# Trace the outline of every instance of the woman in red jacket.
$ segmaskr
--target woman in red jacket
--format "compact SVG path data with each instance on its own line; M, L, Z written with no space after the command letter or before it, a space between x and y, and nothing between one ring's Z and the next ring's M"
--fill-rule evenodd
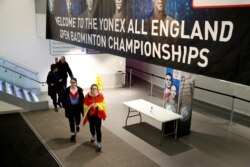
M106 107L104 102L104 98L103 94L99 92L97 84L92 84L90 90L90 92L85 96L84 103L85 118L83 123L86 124L87 120L89 123L90 127L90 131L92 135L91 142L94 143L95 139L95 135L96 133L97 143L97 151L101 151L101 144L102 138L101 125L102 119L105 120L106 116Z

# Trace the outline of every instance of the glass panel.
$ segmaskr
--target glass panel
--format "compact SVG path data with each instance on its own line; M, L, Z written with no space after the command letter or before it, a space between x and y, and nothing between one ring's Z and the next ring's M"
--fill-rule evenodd
M0 82L0 91L4 91L4 86L3 88L4 84L3 86L4 83L1 79Z
M17 86L19 86L28 90L40 88L40 84L38 80L38 72L33 72L27 69L20 66L14 64L0 57L0 79L1 79Z
M21 74L29 78L36 80L38 80L38 72L35 72L20 66L13 63L0 57L0 66L5 67L10 70L11 70L16 73L19 74Z

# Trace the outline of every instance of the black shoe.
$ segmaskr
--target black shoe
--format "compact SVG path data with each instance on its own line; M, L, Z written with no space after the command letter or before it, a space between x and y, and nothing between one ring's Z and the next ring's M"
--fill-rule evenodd
M90 141L92 143L94 143L95 139L93 136Z
M76 142L76 135L71 135L70 141L72 142Z
M58 103L58 105L61 109L62 108L62 104L60 103Z
M78 132L80 131L80 127L78 125L76 128L77 133Z
M54 111L57 112L58 112L58 108L54 108Z

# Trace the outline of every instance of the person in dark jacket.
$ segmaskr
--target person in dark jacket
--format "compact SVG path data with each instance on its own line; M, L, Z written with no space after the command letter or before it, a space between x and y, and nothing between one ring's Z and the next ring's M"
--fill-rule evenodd
M67 86L67 78L69 74L70 78L73 78L73 74L67 62L66 63L66 59L65 56L61 56L60 60L58 60L60 61L56 63L58 64L56 64L58 68L58 70L63 80L62 83L63 81L64 90Z
M65 90L63 94L63 106L65 110L65 116L68 118L70 127L71 135L71 139L70 137L71 142L76 142L76 132L79 132L80 128L79 126L81 118L81 113L82 115L84 110L83 107L84 97L83 90L81 87L77 86L77 79L75 78L71 78L70 83L71 85L67 88Z
M55 111L58 112L57 104L59 107L63 107L61 105L62 101L61 101L62 96L62 92L63 88L62 81L63 81L59 73L58 74L58 69L56 64L51 64L51 69L47 76L47 78L46 82L48 85L48 94L51 98L52 99ZM57 94L58 96L58 102L57 99Z

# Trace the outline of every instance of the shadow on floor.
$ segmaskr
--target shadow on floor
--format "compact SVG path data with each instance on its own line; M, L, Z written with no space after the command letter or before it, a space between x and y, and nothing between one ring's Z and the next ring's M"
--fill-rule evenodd
M51 149L56 150L63 149L69 147L70 147L76 143L74 143L70 142L70 138L55 138L46 142L47 145L50 146Z
M102 164L103 159L101 157L100 159L101 152L99 153L97 153L95 147L93 143L87 142L85 142L81 144L72 151L66 159L66 161L70 163L71 165L76 166L91 166L91 165L93 162L93 160L97 162L94 163L101 164Z
M141 139L158 149L170 156L173 156L182 153L191 149L192 149L192 147L178 140L173 140L175 139L168 136L163 137L162 142L161 140L161 145L159 145L160 142L161 132L160 130L147 123L143 122L141 123L139 123L131 125L124 127L123 128L130 132Z

